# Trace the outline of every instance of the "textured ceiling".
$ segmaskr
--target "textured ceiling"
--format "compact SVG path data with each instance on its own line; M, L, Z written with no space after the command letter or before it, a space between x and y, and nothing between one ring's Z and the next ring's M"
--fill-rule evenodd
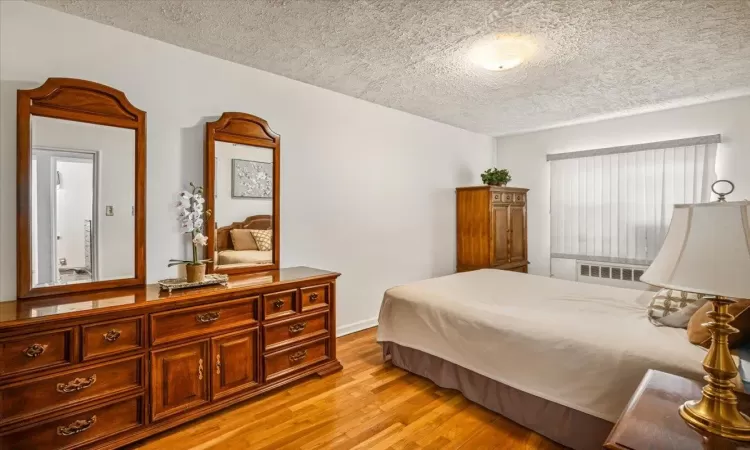
M655 109L750 93L750 0L399 0L130 0L34 0L46 6L157 39L470 130L491 134L504 134ZM476 68L466 60L471 44L493 32L532 35L540 49L535 56L521 67L501 72L491 72Z

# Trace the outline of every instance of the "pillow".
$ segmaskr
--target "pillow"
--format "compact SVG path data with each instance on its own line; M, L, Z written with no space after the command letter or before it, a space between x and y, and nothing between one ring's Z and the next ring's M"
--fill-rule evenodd
M259 248L257 243L251 232L254 231L247 229L231 229L230 233L234 250L240 251L247 250L258 250Z
M671 289L663 289L656 293L648 307L647 312L648 317L652 324L659 326L665 326L679 328L686 328L692 316L712 298L701 294L690 293Z
M258 249L262 251L268 251L272 250L272 230L248 230L251 232L254 239L257 244Z
M750 300L740 300L729 305L728 312L736 318L729 324L738 329L739 333L730 334L728 337L730 348L734 348L747 342L750 337L750 310ZM688 338L691 343L709 348L711 343L711 337L710 333L702 324L711 321L707 314L713 309L712 303L709 302L704 305L691 317L687 328Z

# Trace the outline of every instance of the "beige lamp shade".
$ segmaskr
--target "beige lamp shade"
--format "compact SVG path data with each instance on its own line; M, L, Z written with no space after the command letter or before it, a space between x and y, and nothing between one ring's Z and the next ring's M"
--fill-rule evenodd
M661 250L649 268L641 277L641 281L657 286L690 292L734 298L750 299L750 201L722 202L680 205L676 205L670 226Z

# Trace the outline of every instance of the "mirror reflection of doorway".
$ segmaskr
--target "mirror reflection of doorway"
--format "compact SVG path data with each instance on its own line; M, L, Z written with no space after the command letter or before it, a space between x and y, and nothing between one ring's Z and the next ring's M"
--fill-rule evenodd
M97 277L96 236L97 227L96 194L97 152L34 148L32 164L32 225L33 285L38 286L96 281Z

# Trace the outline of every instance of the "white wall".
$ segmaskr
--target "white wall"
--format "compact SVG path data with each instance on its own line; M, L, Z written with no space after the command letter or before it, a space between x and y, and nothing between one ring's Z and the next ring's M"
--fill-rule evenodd
M455 186L479 183L478 174L491 165L493 139L295 81L149 39L32 4L0 1L0 298L11 299L15 291L15 90L39 86L47 77L75 77L100 82L122 90L136 107L147 111L148 129L147 279L151 282L176 274L165 266L169 259L186 255L186 239L179 234L175 211L176 193L192 181L202 182L204 122L216 119L224 111L242 111L263 117L282 138L281 159L281 266L308 265L342 272L338 293L338 323L342 332L374 322L385 289L401 283L454 272L455 260Z
M719 179L726 178L734 182L737 188L729 199L738 200L750 198L750 107L750 97L739 98L597 122L496 138L497 167L510 169L513 177L512 185L530 188L528 199L528 221L530 272L542 275L550 275L550 220L549 216L550 200L550 189L549 168L546 158L546 154L576 151L715 134L722 134L722 142L718 147L716 171Z
M273 149L255 147L218 141L215 144L215 153L216 157L215 168L216 195L214 206L213 217L217 224L217 228L230 225L234 222L240 222L254 215L273 215L273 200L260 198L232 198L232 159L238 159L273 163Z

